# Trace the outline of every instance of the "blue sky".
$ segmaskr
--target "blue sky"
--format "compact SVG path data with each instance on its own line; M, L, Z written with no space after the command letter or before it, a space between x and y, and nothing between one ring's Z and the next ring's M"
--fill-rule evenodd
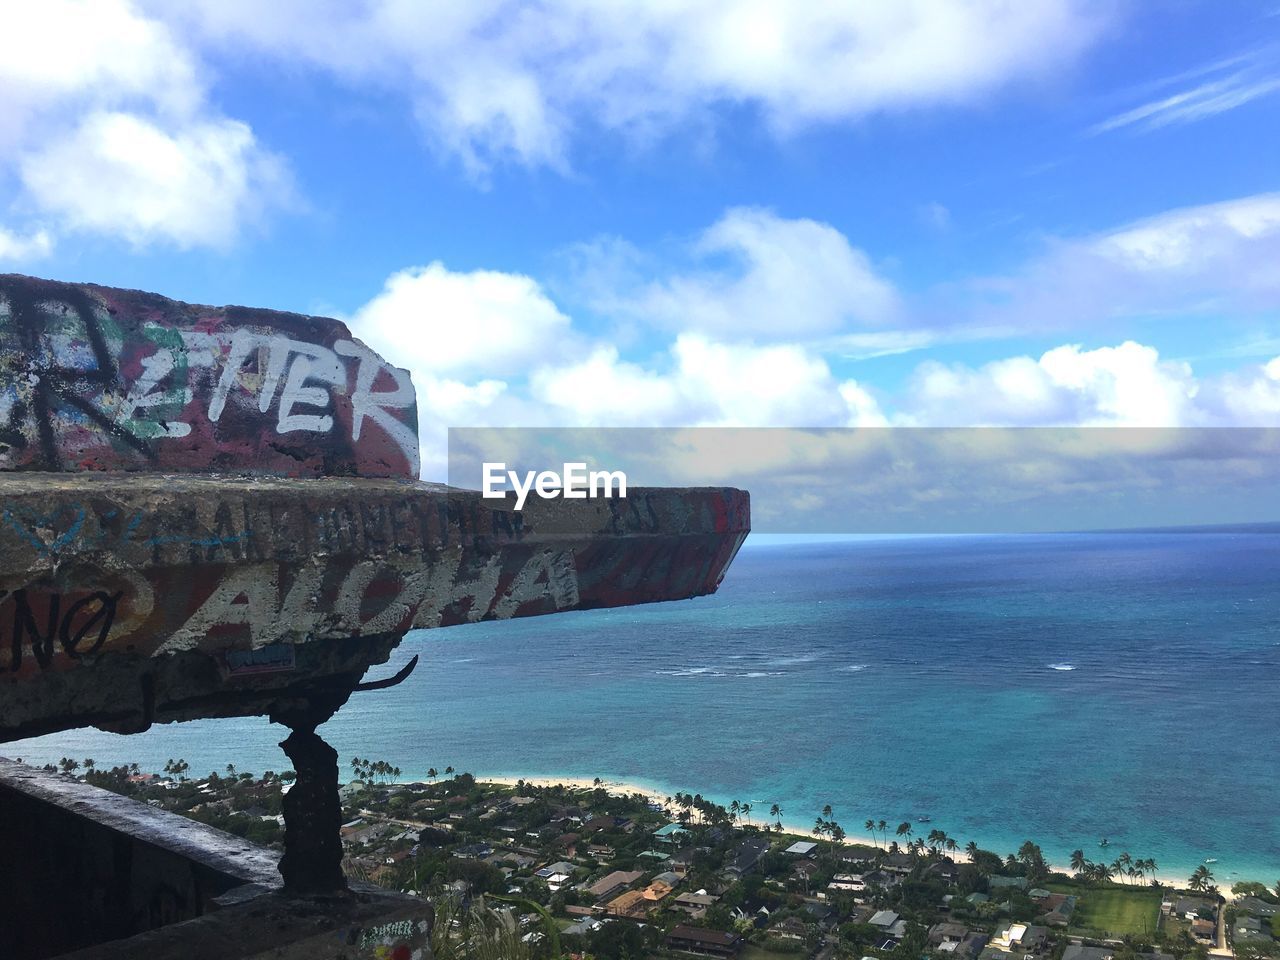
M1269 3L927 0L810 5L780 2L304 3L56 3L4 6L0 21L0 270L150 289L193 302L242 303L340 316L377 350L413 371L423 412L425 469L439 473L443 427L492 424L741 425L977 424L1276 425L1280 409L1280 5Z

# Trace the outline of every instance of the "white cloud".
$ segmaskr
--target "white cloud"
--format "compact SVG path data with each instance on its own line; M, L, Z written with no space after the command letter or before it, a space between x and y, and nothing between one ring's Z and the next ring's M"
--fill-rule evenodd
M1272 426L1280 425L1280 356L1267 363L1250 369L1230 372L1207 384L1204 393L1204 403L1212 422L1228 425L1249 425Z
M566 166L572 137L589 124L630 135L651 136L718 106L749 105L778 131L818 122L855 119L875 112L976 101L1012 84L1042 77L1069 63L1099 35L1104 22L1104 5L1088 0L1010 3L1005 0L898 0L837 4L800 4L782 0L699 0L692 2L545 0L536 6L511 0L458 0L415 5L383 0L363 4L280 2L269 5L232 0L176 5L154 1L155 13L192 25L210 42L229 47L254 47L262 55L314 64L352 82L406 92L433 139L480 174L496 161Z
M5 93L0 116L0 174L13 170L21 187L14 207L34 213L48 229L80 231L121 238L135 245L162 242L182 247L224 247L268 208L293 200L283 160L261 147L247 124L221 115L207 103L201 62L172 29L122 0L53 0L37 4L7 4L1 14L5 53L0 59L0 87Z
M282 161L259 148L248 125L233 120L193 121L171 133L138 116L113 111L89 114L72 133L52 140L23 157L19 174L30 196L43 212L56 216L71 229L121 237L138 247L159 239L181 247L228 247L245 224L259 219L265 206L286 201L291 191Z
M932 426L1003 425L1182 426L1198 421L1193 403L1199 387L1188 364L1161 360L1156 349L1128 340L1119 346L1085 350L1077 345L1064 345L1047 351L1038 359L1022 356L993 361L978 368L927 361L917 368L904 403L903 420L907 423Z
M389 277L380 293L352 316L352 329L374 349L412 370L456 377L483 374L488 377L499 377L532 369L541 359L556 357L569 346L570 322L531 277L494 271L453 272L437 261L425 267L403 270Z
M898 296L892 285L877 273L868 257L832 226L809 219L786 219L764 209L732 208L701 235L691 252L697 260L729 261L728 265L669 275L645 282L626 277L625 252L615 242L585 249L586 275L579 279L601 311L636 322L654 323L672 330L697 331L720 337L792 340L843 332L847 327L885 324L898 310Z
M32 135L29 122L46 111L65 109L83 110L126 104L158 110L169 115L187 115L197 109L204 94L194 59L167 27L140 14L125 0L45 0L39 3L6 3L0 18L3 24L4 54L0 59L0 87L5 91L4 108L0 112L0 153Z
M47 230L39 229L25 235L18 234L0 227L0 266L6 262L20 262L38 259L49 255L53 250L54 242Z
M1053 241L1046 253L1017 275L974 283L979 302L969 309L967 319L1010 330L1075 328L1120 317L1255 312L1280 308L1280 275L1273 266L1280 260L1280 193L1266 193L1205 205L1176 209L1093 236Z
M1141 104L1094 125L1088 132L1093 135L1129 127L1145 133L1168 125L1190 123L1232 110L1280 90L1280 81L1270 60L1271 52L1264 50L1245 53L1197 68L1157 84L1163 86L1192 79L1200 80L1195 85Z
M544 366L530 377L531 398L553 411L553 422L569 425L633 426L830 426L884 422L873 396L856 382L837 383L824 359L795 344L761 346L717 341L698 333L679 334L659 370L621 360L615 347L599 347L582 362Z
M617 349L611 345L600 345L582 360L558 366L542 365L530 375L530 393L535 400L558 412L564 423L591 426L653 426L678 422L686 413L685 401L678 383L672 378L634 363L621 361Z

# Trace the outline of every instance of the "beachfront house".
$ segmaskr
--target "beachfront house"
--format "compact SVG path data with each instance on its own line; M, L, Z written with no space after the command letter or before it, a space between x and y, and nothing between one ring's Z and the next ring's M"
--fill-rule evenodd
M680 846L689 835L689 831L679 823L671 822L653 832L654 841L659 844L671 846Z
M725 869L725 873L738 878L743 876L755 869L761 858L770 848L771 844L767 838L760 836L754 836L743 840L734 850Z

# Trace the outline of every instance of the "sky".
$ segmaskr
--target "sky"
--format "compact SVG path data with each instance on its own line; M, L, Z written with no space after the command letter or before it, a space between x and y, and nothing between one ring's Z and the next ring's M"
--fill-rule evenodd
M445 427L474 426L1280 425L1280 1L896 0L809 4L760 0L328 2L0 2L0 271L153 290L189 302L262 306L339 317L386 358L411 370L418 389L426 476L443 475Z

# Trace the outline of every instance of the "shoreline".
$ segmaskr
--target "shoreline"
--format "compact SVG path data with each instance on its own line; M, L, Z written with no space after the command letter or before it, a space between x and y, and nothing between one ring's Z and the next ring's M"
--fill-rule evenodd
M546 776L484 775L473 774L477 782L514 787L520 781L538 787L564 786L573 789L597 789L595 778L572 776L550 777ZM599 788L614 794L640 794L647 799L664 806L667 798L676 791L665 791L651 785L625 780L600 778ZM1164 886L1177 890L1186 890L1186 878L1164 871L1159 871L1133 886L1137 888L1148 886L1151 879L1158 880ZM884 839L870 837L864 833L849 831L843 843L883 849ZM782 818L782 833L827 842L810 828L789 822ZM1218 895L1228 902L1236 898L1226 881L1214 884ZM971 860L963 848L947 852L957 863L966 863ZM1070 866L1050 862L1046 864L1051 872L1073 875ZM753 817L753 825L762 826L769 822L766 809L765 816L757 823Z

